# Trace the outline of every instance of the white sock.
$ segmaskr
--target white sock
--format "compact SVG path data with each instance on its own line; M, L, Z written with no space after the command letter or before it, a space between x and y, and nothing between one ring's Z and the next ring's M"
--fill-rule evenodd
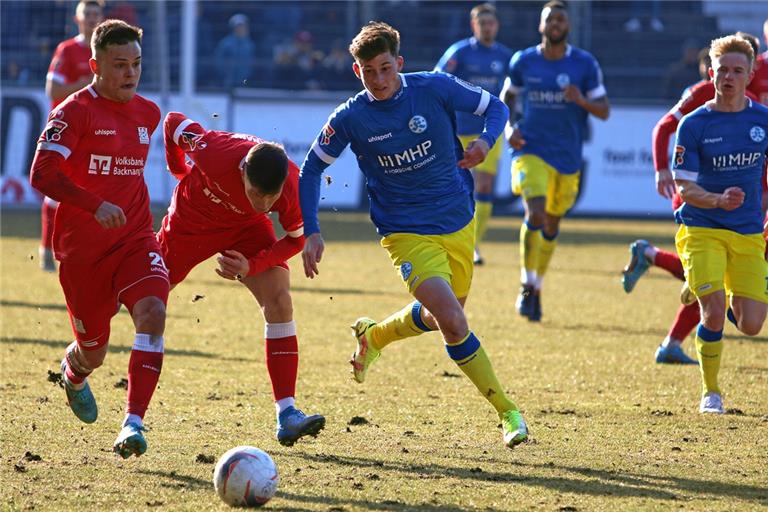
M664 347L675 346L679 346L683 345L681 340L677 340L668 336L662 341L661 346Z
M537 275L536 271L531 271L521 267L521 281L523 285L531 286L535 285L537 279Z
M286 397L275 402L276 412L278 416L287 408L295 406L295 397Z
M650 245L644 249L644 255L646 258L650 263L654 263L656 254L657 254L657 248L653 246Z
M534 284L534 287L536 291L540 291L542 289L543 281L544 276L538 276L537 274L536 280Z
M82 381L84 382L77 384L73 383L67 378L66 373L65 371L62 376L62 378L65 382L65 386L66 386L70 389L77 391L82 390L85 386L85 385L87 378Z
M124 420L122 426L124 426L129 423L133 423L139 425L139 426L143 426L143 421L141 417L137 415L128 413L126 415Z

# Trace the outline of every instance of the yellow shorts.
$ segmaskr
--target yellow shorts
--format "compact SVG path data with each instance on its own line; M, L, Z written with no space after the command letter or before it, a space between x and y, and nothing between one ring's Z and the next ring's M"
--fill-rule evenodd
M724 288L728 296L741 296L768 304L768 262L764 259L765 241L762 234L743 235L730 230L680 225L675 238L676 244L690 289L698 297L704 296Z
M453 233L440 235L423 235L408 233L393 233L382 238L380 243L388 252L397 272L406 284L411 295L420 284L432 277L440 277L450 284L457 298L462 298L468 296L473 275L473 259L475 227L473 219L463 228Z
M515 158L512 163L512 190L514 194L521 195L526 200L538 197L546 197L546 204L545 209L548 214L560 217L564 216L574 204L579 191L580 171L572 174L562 174L539 157L531 154L527 154Z
M487 173L495 175L497 174L498 164L501 158L504 140L503 134L490 149L484 161L480 164L473 168L473 170ZM458 136L463 148L466 148L469 143L477 139L480 135L460 135Z

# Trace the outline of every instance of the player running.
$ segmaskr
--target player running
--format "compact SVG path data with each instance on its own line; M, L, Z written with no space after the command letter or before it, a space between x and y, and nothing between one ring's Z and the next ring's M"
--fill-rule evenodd
M91 56L91 39L95 28L103 19L104 0L80 0L76 6L74 20L78 28L78 35L59 43L52 58L46 78L46 94L51 98L51 111L71 94L90 84L93 76L89 63ZM41 213L41 244L39 249L40 265L44 271L55 272L56 268L52 247L54 217L58 203L46 195L43 199Z
M507 130L508 141L512 148L512 189L524 199L525 218L520 230L521 290L516 302L517 312L532 321L540 321L542 316L541 299L542 282L557 243L560 221L573 205L578 194L582 156L582 145L589 115L605 120L609 115L610 108L599 65L591 54L568 44L569 20L565 5L557 0L546 3L541 13L539 29L543 43L516 53L510 64L510 70L501 96L513 113L517 96L522 96L523 118ZM510 126L515 122L510 116Z
M126 416L113 448L123 458L142 455L148 447L144 436L143 418L158 381L163 362L165 315L169 287L168 274L153 232L148 193L143 174L152 135L160 119L159 107L136 93L142 69L141 29L117 20L107 20L96 27L92 41L93 58L89 61L94 77L92 84L71 96L50 113L48 123L39 140L30 176L31 184L39 191L60 202L55 221L53 248L60 265L59 276L76 340L68 347L61 365L65 390L70 408L81 421L92 424L97 418L97 404L87 381L88 376L103 363L109 339L111 319L123 303L131 314L136 332L129 363Z
M369 368L389 343L440 328L449 355L497 411L502 424L504 444L511 448L529 438L526 425L516 405L506 395L477 336L469 329L463 307L470 290L473 268L474 228L471 168L481 163L501 132L508 113L502 102L482 89L447 74L431 72L401 74L404 60L399 54L400 35L393 27L381 22L370 22L354 37L349 49L354 59L353 70L366 88L336 109L317 138L304 161L299 186L307 240L303 253L305 275L315 277L324 248L317 215L322 173L349 144L365 177L371 204L371 217L397 271L416 301L379 323L369 318L358 318L353 327L358 346L351 359L355 381L363 383ZM455 112L473 113L485 118L484 130L463 149L455 134Z
M322 415L305 416L295 405L295 392L298 367L298 344L290 291L290 276L287 261L301 250L304 244L303 225L298 197L298 167L289 160L282 147L250 135L208 130L179 112L168 113L164 123L164 136L168 168L180 181L174 192L171 204L157 235L169 273L171 286L179 284L196 265L219 253L217 274L227 279L240 281L255 297L265 318L266 362L271 381L277 414L277 440L284 445L291 446L302 436L318 434L326 423ZM266 213L276 211L286 235L277 241L272 222ZM192 160L192 166L186 163L185 154Z
M722 332L726 315L744 334L756 336L762 327L768 310L768 263L764 260L763 215L760 209L762 190L760 181L768 147L768 109L744 96L746 87L753 74L754 52L748 42L738 36L728 36L712 41L710 53L712 64L710 72L716 91L715 98L682 119L676 135L673 176L684 204L674 213L679 226L676 243L691 291L696 295L701 308L702 319L697 330L696 343L703 383L703 394L700 405L701 413L724 413L722 395L717 380L723 347ZM726 314L726 295L730 304Z
M435 70L450 73L470 83L483 88L495 96L499 96L513 52L502 44L496 41L499 25L495 7L488 2L473 7L470 14L473 37L461 40L449 47L436 65ZM489 152L485 160L472 169L474 178L475 194L475 240L474 263L481 266L484 261L478 249L485 234L493 205L493 186L504 142L498 139ZM456 112L456 118L458 135L463 147L476 140L483 129L483 119L470 113Z

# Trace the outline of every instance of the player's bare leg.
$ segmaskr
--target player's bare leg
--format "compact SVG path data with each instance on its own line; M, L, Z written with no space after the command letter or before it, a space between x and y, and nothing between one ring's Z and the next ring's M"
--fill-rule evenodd
M759 334L765 321L768 310L768 304L744 297L738 296L732 296L731 303L732 315L738 329L743 333L750 336L755 336Z
M534 312L535 298L534 296L538 281L537 271L539 263L542 241L541 231L545 221L545 211L546 197L527 198L523 202L525 209L525 217L520 233L520 255L521 289L516 301L516 308L519 314L530 319Z
M282 267L274 267L259 274L242 279L243 284L250 290L259 304L265 320L266 362L272 385L277 417L276 435L279 442L284 445L291 446L300 438L307 435L316 436L325 427L325 418L321 415L306 416L301 410L295 407L295 392L298 368L298 346L290 290L290 275L288 270Z
M475 188L475 236L474 265L481 265L485 262L480 253L479 248L487 230L489 219L492 213L493 199L493 187L495 175L491 173L474 169L473 173Z

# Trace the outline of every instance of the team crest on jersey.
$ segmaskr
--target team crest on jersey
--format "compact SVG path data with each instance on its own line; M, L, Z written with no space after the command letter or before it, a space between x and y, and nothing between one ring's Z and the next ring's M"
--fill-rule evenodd
M765 131L762 127L758 126L753 126L750 130L749 134L751 139L755 142L762 142L765 138Z
M181 141L187 144L189 151L195 151L199 148L200 150L207 148L207 143L202 142L203 134L196 133L191 131L182 131L181 136Z
M138 135L140 144L148 144L150 143L150 139L148 131L149 130L145 127L138 127Z
M326 123L322 130L322 137L320 141L321 145L329 145L331 141L331 138L335 135L335 131L330 124L331 123Z
M407 281L411 274L412 270L412 265L410 262L406 261L401 264L400 268L400 272L403 280Z
M569 75L565 73L562 73L557 75L556 80L557 85L562 89L570 85L570 79Z
M423 133L427 129L428 125L426 120L423 116L419 115L414 115L410 120L408 125L410 130L414 133L417 134Z
M491 64L491 68L494 73L498 73L502 71L504 63L495 59Z
M67 129L68 125L67 123L59 119L51 119L48 123L45 129L44 135L46 141L51 142L59 142L61 139L61 135L63 131Z
M684 154L686 150L685 146L677 145L675 147L675 161L677 165L682 165L684 162Z

